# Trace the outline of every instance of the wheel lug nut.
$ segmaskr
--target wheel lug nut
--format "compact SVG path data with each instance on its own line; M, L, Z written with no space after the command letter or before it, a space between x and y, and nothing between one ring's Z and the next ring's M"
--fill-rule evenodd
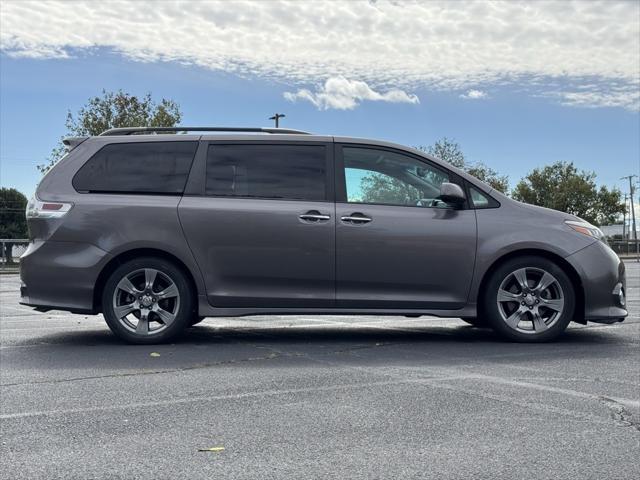
M524 307L525 303L524 301L520 303L522 304L520 305L523 305Z

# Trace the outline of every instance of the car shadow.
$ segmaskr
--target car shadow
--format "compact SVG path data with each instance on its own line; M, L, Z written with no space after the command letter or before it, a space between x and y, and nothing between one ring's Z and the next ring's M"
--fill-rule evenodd
M245 326L237 327L229 326L219 327L213 324L203 323L187 329L183 335L170 345L179 346L210 344L228 344L241 343L250 340L255 343L272 343L287 344L310 343L339 343L380 341L410 343L444 343L448 344L489 343L500 345L517 345L524 346L533 344L508 342L496 335L491 329L474 327L469 325L431 326L427 320L424 324L405 327L360 325L356 323L337 326L333 325L310 326L300 325L272 326ZM30 337L29 339L15 344L17 346L53 344L75 346L127 345L105 328L97 330L71 330ZM559 339L542 345L601 343L617 343L623 340L609 334L606 328L569 328ZM135 348L140 346L128 345Z
M248 368L273 365L295 367L309 362L333 360L370 365L398 364L411 365L451 365L484 361L507 361L517 363L548 359L573 361L580 358L594 359L628 354L628 345L623 336L610 334L607 329L577 328L569 329L558 341L542 344L505 343L490 330L459 325L451 326L430 326L426 324L409 328L360 326L356 324L311 326L267 326L220 327L206 323L190 328L177 343L158 345L129 345L120 341L107 329L60 332L34 337L12 346L33 348L18 348L6 347L2 354L14 356L21 368L29 367L54 370L85 368L109 371L165 371L223 366L241 362ZM592 348L595 343L606 348Z

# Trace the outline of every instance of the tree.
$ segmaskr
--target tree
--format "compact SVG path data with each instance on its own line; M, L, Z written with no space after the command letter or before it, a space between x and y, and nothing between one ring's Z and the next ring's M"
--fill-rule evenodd
M14 188L3 188L0 188L0 238L7 239L20 239L28 237L28 232L25 214L27 199L24 195ZM14 246L10 243L5 243L5 251L2 252L7 263L13 263L12 250Z
M436 141L433 145L425 147L420 145L418 149L423 151L452 165L463 170L501 192L506 193L509 187L508 177L501 175L490 167L481 162L470 164L468 163L460 146L458 143L445 137L440 140Z
M513 198L531 204L546 207L576 215L593 224L598 225L613 223L626 210L621 198L621 192L615 188L611 190L604 186L597 189L595 181L597 175L593 172L579 171L572 162L557 162L552 165L535 169L519 182L512 193Z
M406 205L416 205L422 198L421 192L415 187L390 176L377 172L370 172L360 180L360 185L362 196L361 201L367 203L381 203L396 204L400 198Z
M67 131L66 136L87 136L98 135L109 128L146 126L155 127L169 127L177 125L183 116L177 103L163 98L159 103L154 102L149 93L140 98L122 91L110 92L103 90L101 95L89 99L87 104L80 109L75 116L68 110L65 124ZM53 150L46 164L38 165L38 169L45 174L66 152L66 148L61 142Z
M503 175L499 175L496 171L482 163L479 162L474 165L464 169L471 175L486 183L496 190L502 193L507 193L509 186L508 177Z
M464 169L466 165L466 160L459 144L456 142L445 137L440 140L436 141L433 145L425 147L418 147L419 149L460 169Z

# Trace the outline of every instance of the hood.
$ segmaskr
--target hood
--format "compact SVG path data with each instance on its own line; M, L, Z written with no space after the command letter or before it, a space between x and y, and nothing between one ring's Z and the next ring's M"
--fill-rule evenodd
M553 218L556 218L560 220L569 220L580 221L586 223L590 223L572 214L548 208L534 205L527 204L519 201L512 200L519 207L528 211L533 212Z
M590 223L575 215L568 213L544 207L524 203L510 198L494 189L492 189L489 193L499 201L502 203L508 203L513 207L519 209L524 210L530 214L537 216L543 216L549 218L557 219L561 221L568 220L578 221L588 223Z

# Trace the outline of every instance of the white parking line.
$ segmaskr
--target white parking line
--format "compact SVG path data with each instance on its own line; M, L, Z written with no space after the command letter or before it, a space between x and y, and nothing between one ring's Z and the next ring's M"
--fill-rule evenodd
M131 409L203 402L210 402L222 400L235 400L247 398L256 398L281 395L327 391L395 385L406 383L406 381L382 381L380 382L374 382L358 384L347 384L291 389L272 390L213 396L194 396L187 398L180 398L168 400L151 402L141 402L108 406L50 410L25 412L20 412L0 415L1 420L20 418L43 416L71 414L79 414L92 412L115 411Z

